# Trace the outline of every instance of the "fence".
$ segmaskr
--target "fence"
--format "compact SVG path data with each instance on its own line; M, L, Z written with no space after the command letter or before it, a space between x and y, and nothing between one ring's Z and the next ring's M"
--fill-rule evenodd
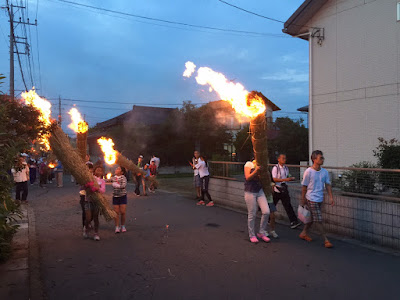
M390 198L398 198L400 202L400 169L357 168L353 167L336 167L322 166L329 171L334 191L349 195L362 196L370 196L374 195L374 198L379 198L383 199ZM244 162L209 161L212 177L229 180L244 181ZM304 172L308 166L304 165L287 165L289 169L290 177L295 177L298 184L301 180ZM273 163L268 166L272 169Z

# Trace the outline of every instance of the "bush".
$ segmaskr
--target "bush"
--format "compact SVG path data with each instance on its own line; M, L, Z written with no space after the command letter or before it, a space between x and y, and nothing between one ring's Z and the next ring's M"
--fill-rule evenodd
M377 157L379 166L385 169L400 169L400 142L396 139L392 139L388 141L381 137L378 138L379 142L379 146L373 152L375 157ZM386 173L382 172L379 177L379 182L386 187L391 188L399 190L400 174L394 173Z
M375 193L375 187L378 180L378 173L371 171L364 171L350 170L343 173L341 178L336 183L340 186L343 191L356 193L371 194ZM350 167L359 168L376 168L377 166L370 162L364 161L353 165Z

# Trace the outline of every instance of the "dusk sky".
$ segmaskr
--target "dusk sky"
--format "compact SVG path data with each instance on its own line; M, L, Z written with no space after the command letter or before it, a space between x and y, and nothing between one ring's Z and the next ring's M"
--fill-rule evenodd
M124 1L120 0L110 1L76 0L71 1L142 16L177 22L227 29L265 33L261 35L217 31L136 18L77 6L57 0L38 0L38 45L36 41L36 28L31 26L33 65L33 80L39 94L51 100L54 105L53 112L55 117L58 110L58 97L75 101L62 100L64 127L71 121L67 113L73 104L85 115L90 126L130 110L133 104L176 107L189 100L197 104L218 100L218 96L196 83L194 77L187 79L182 76L187 60L193 61L198 67L206 66L225 74L227 78L240 82L249 90L259 90L283 110L274 117L287 115L296 119L301 115L293 113L300 107L308 104L308 42L282 34L283 24L252 15L227 5L217 0ZM303 0L258 1L227 0L227 2L264 16L284 21L302 4ZM9 53L8 42L9 27L7 14L3 8L0 15L0 72L9 77ZM27 2L30 21L35 20L37 0ZM23 89L17 58L15 67L16 81L15 89ZM22 57L28 88L32 85L28 72L26 59ZM9 92L8 79L1 87L2 92ZM38 49L40 56L41 81L39 76ZM131 104L111 103L122 102Z

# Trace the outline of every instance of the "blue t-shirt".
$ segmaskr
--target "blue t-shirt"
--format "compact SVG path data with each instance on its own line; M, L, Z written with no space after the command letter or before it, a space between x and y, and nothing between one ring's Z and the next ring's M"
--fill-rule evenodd
M310 166L303 174L303 178L302 185L307 187L306 199L313 202L323 202L324 194L324 190L325 184L331 184L328 171L322 167L318 172Z

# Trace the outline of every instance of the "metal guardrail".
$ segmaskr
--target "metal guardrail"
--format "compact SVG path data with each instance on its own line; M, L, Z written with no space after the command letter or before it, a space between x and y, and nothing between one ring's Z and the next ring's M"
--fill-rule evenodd
M338 167L322 166L330 173L333 189L349 195L366 197L374 195L378 195L385 200L396 198L400 198L400 169L363 168L349 167ZM212 177L230 180L244 181L244 162L209 161L209 164ZM289 169L290 177L295 177L297 182L301 182L303 173L309 167L306 165L286 165ZM277 164L269 164L270 169Z

